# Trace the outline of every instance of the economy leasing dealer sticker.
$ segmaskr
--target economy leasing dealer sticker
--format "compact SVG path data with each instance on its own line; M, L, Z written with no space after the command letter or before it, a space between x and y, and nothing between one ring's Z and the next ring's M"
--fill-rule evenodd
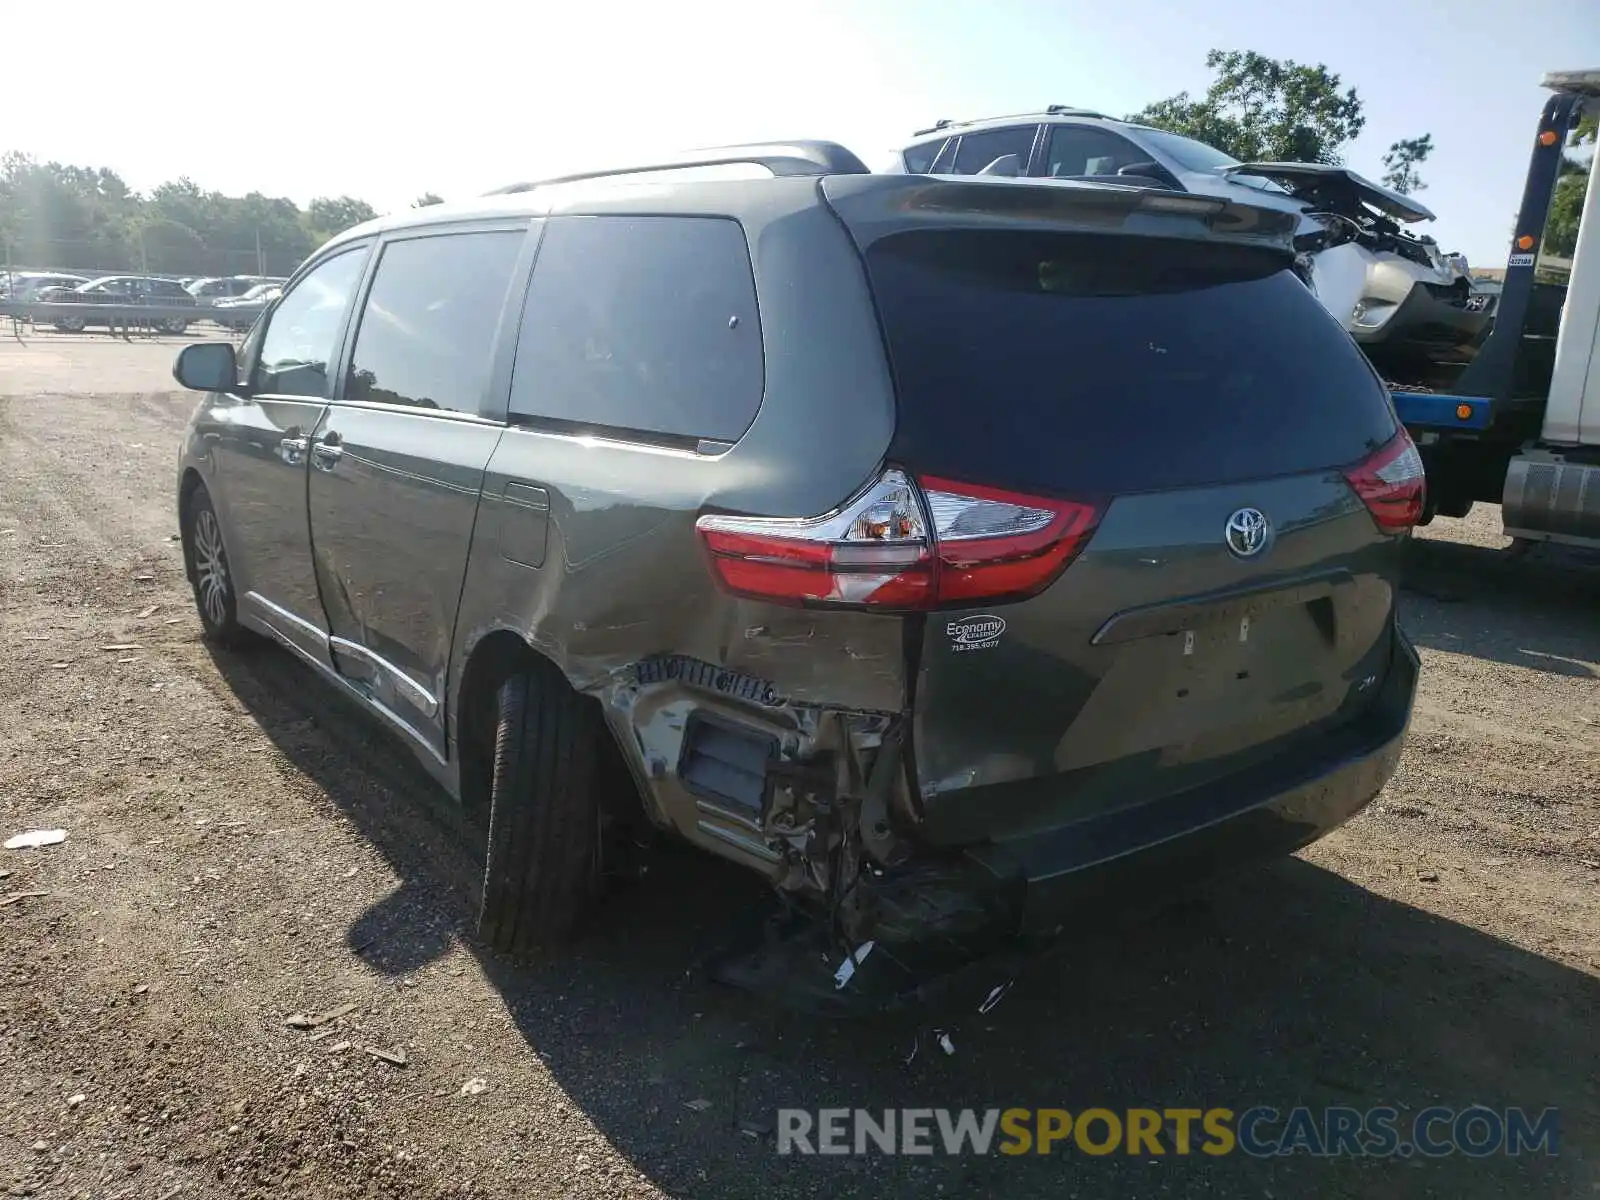
M974 615L947 624L946 631L951 641L951 649L956 652L963 652L995 648L1007 626L1003 619L992 615Z

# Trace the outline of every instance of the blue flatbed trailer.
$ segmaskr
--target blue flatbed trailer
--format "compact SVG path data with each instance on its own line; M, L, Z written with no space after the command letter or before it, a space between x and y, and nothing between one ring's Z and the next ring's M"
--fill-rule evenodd
M1399 419L1415 439L1422 434L1447 432L1480 431L1488 428L1493 422L1495 403L1490 397L1396 390L1390 392Z

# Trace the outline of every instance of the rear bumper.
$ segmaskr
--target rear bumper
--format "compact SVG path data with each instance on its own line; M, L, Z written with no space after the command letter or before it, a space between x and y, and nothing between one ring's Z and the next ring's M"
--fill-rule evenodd
M1206 787L1017 838L970 849L967 854L996 879L1024 881L1022 927L1028 935L1050 935L1082 914L1081 900L1091 897L1098 906L1121 897L1132 901L1158 894L1251 860L1285 855L1329 833L1372 801L1396 769L1410 717L1419 673L1418 655L1397 627L1390 668L1378 697L1360 718L1331 733L1314 751L1272 760Z

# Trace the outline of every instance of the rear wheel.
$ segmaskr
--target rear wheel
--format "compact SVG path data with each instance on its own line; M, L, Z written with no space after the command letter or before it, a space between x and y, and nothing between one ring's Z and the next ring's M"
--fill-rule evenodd
M208 493L202 484L191 493L185 506L181 532L187 574L191 582L198 613L205 636L224 645L237 646L248 641L250 633L238 622L234 582L218 519Z
M604 728L594 704L575 692L548 664L538 664L502 682L496 697L496 740L491 784L487 858L479 922L479 932L495 949L521 956L560 943L569 935L598 890L600 809L596 781Z
M87 322L85 318L77 316L59 318L55 323L55 328L62 332L83 332L87 326Z
M162 331L171 334L180 335L187 331L189 321L180 317L160 319L159 325Z

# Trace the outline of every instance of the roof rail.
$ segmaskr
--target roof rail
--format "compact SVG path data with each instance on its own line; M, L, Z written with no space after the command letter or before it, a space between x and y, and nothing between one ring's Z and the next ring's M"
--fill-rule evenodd
M915 131L912 136L919 137L943 131L953 127L961 127L988 122L1042 116L1069 116L1093 119L1111 119L1105 113L1063 104L1052 104L1043 109L961 120L941 119L928 128Z
M541 180L515 183L484 194L489 195L511 194L529 191L542 186L621 176L699 167L748 164L767 168L775 176L817 176L835 174L869 174L870 170L858 157L841 145L829 141L800 140L791 142L758 143L739 146L715 147L683 152L667 160L575 173Z

